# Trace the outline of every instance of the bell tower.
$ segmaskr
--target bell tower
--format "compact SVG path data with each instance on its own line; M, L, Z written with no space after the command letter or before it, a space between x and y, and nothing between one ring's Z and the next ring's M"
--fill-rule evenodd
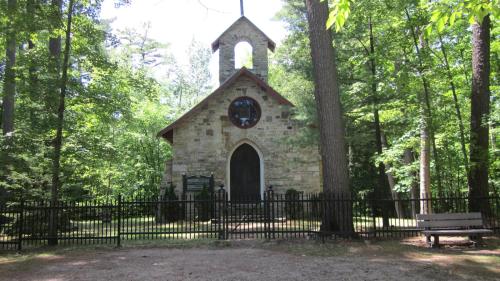
M219 80L220 84L224 83L228 78L238 70L235 66L235 48L238 43L243 42L247 42L252 48L252 63L253 67L249 70L267 83L268 71L268 56L267 49L274 51L275 47L275 43L247 18L243 14L243 7L241 4L241 17L236 21L215 40L212 44L213 53L219 50Z

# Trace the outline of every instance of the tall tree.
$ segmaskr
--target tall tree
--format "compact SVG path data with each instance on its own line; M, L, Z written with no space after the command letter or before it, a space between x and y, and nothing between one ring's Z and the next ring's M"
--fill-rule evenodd
M51 36L48 43L49 55L48 72L50 77L49 82L52 86L47 89L50 94L47 94L47 110L51 112L57 107L55 103L60 95L60 88L61 46L62 46L61 37L59 34L60 24L62 21L62 10L63 0L52 0L50 10L50 17L51 27L50 25ZM56 125L56 135L52 141L53 150L52 153L52 177L50 197L52 206L56 206L58 200L60 185L59 173L60 167L60 150L58 153L56 148L60 145L57 142L57 129L58 125ZM48 245L57 245L57 213L54 208L51 210L49 221L49 234ZM58 120L53 120L53 118L49 118L50 121L58 122Z
M491 23L490 14L500 15L500 4L498 0L488 0L484 1L478 0L467 1L463 0L448 0L433 4L432 18L432 22L436 24L438 32L442 31L447 23L453 26L456 20L465 15L472 25L472 74L470 132L470 163L468 179L469 185L469 196L473 199L468 202L471 211L481 211L488 216L491 211L488 200L479 200L489 194L489 134L490 96L490 35ZM432 30L432 26L429 26L429 30Z
M169 77L174 95L177 96L177 101L179 112L183 112L187 108L194 106L199 100L207 95L210 89L210 81L211 77L210 73L209 64L211 56L211 51L196 40L193 39L186 53L190 62L186 66L175 63L175 67L169 72Z
M32 18L34 20L26 23L27 27L26 28L28 39L28 52L29 56L28 65L28 94L30 102L35 103L39 97L40 87L39 79L37 71L39 68L39 63L36 58L35 54L36 50L35 40L31 37L35 37L40 28L38 22L35 20L37 12L38 12L40 3L36 0L26 0L26 15ZM31 126L37 128L41 125L36 121L39 117L37 113L36 106L31 106L31 109L29 115Z
M423 214L432 213L432 207L431 200L432 196L431 189L431 173L430 175L431 150L432 126L432 121L429 84L425 74L425 69L423 56L421 50L424 44L422 34L417 34L416 28L411 23L411 18L408 9L405 9L406 16L409 23L418 62L417 70L421 78L423 91L419 96L420 109L420 122L419 126L420 130L420 204L420 212Z
M440 49L443 56L443 63L446 69L446 73L449 80L450 88L452 92L453 99L454 103L455 111L459 128L460 138L460 143L464 164L465 171L467 175L468 185L470 186L469 168L469 164L466 146L465 133L462 114L461 112L457 94L457 88L455 84L448 58L448 54L441 35L438 36L440 45Z
M56 136L54 140L54 152L52 188L52 199L53 201L57 200L58 195L57 195L61 185L60 178L60 160L63 137L62 135L64 124L65 102L68 84L68 75L69 61L71 46L71 29L74 0L69 0L66 30L65 34L64 57L62 65L62 72L59 87L60 87L59 96L59 104L57 114Z
M369 66L371 75L370 82L372 104L373 108L374 124L374 132L377 154L381 155L383 151L383 135L380 122L379 109L379 99L377 91L377 70L375 48L375 40L373 32L373 25L371 14L368 18L369 40ZM390 199L391 190L389 184L389 179L385 172L386 168L383 162L379 161L377 168L378 172L378 179L375 192L377 196L377 199ZM389 219L390 201L381 201L380 208L382 209L383 225L385 227L389 227Z
M64 57L62 65L62 72L59 87L59 104L57 112L56 135L53 143L54 147L54 154L52 172L52 181L51 200L54 204L58 199L58 193L61 187L60 173L61 165L61 153L63 138L64 117L65 109L65 101L68 83L68 75L69 61L71 46L71 31L74 0L69 0L68 7L66 27L64 51ZM51 233L50 237L54 237L54 231L56 231L57 219L53 212L50 219L51 225L50 229ZM50 244L57 244L56 239L50 239Z
M347 154L346 149L345 132L338 81L338 77L331 32L324 27L328 17L328 5L326 1L314 0L305 0L309 30L310 45L313 64L313 72L315 87L315 96L319 123L320 141L320 150L323 166L323 188L325 192L337 196L341 196L346 199L350 198ZM329 211L322 226L324 231L337 231L344 235L351 235L353 231L351 206L340 206L333 215Z
M480 198L488 196L488 171L489 163L488 159L489 137L490 92L489 84L490 74L490 18L487 14L484 18L477 18L472 27L472 42L473 46L472 51L472 78L471 111L470 158L471 165L470 170L470 180L469 193L473 200L470 201L470 207L471 211L482 211L486 216L490 214L489 200L479 200L473 198Z
M14 112L16 88L16 74L15 70L16 58L16 49L17 45L16 40L16 24L17 0L8 0L7 7L8 5L8 26L6 32L6 60L3 92L2 111L2 131L3 135L11 134L14 130Z

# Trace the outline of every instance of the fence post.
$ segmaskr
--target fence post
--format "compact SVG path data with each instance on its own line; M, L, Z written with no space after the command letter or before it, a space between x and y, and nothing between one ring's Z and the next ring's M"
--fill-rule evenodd
M218 211L218 223L219 227L218 231L219 235L219 240L223 240L227 239L227 230L226 223L227 217L226 219L227 203L227 194L225 190L224 191L224 186L225 185L221 184L219 190L217 191Z
M20 251L22 250L23 229L24 221L24 200L21 200L20 205L19 221L18 238L18 245L17 250Z
M377 223L376 212L377 214L376 205L377 203L374 201L377 200L373 198L368 200L371 201L371 205L372 215L373 229L373 233L375 239L377 236Z
M264 235L266 239L270 239L270 233L269 229L270 227L269 223L270 213L269 215L270 210L269 205L268 191L267 189L264 193Z
M122 199L121 195L118 195L118 204L117 209L118 207L117 217L118 215L117 222L117 247L121 247L121 229L122 211Z
M274 194L273 187L271 184L267 189L265 198L266 200L267 210L266 214L267 228L267 232L268 230L267 236L270 240L275 238L274 219L274 203L273 205L274 198Z

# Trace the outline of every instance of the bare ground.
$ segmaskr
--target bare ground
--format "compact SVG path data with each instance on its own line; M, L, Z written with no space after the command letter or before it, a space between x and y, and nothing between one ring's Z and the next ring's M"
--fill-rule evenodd
M476 249L454 239L452 246L448 245L441 249L427 249L421 238L400 241L379 241L373 242L351 241L321 243L314 241L276 241L190 242L179 244L158 243L145 245L134 245L118 249L102 247L92 248L63 248L18 254L0 255L0 280L38 280L42 281L77 280L266 280L500 280L500 238L486 239L487 246Z

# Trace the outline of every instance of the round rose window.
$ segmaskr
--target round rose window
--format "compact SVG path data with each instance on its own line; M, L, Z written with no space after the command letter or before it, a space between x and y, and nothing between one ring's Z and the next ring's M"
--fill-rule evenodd
M253 99L249 97L239 97L230 104L228 112L229 118L233 124L242 129L250 128L256 125L259 120L261 116L261 110L259 104Z

